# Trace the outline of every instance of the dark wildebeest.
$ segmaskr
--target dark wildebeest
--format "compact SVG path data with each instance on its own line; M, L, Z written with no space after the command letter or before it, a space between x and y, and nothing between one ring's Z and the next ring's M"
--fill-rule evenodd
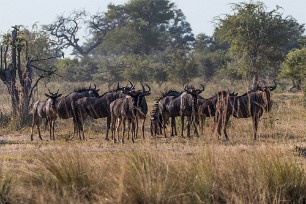
M180 106L180 107L181 126L182 126L181 132L181 136L183 137L184 127L184 116L187 116L187 137L191 138L190 137L190 127L192 123L194 124L195 132L196 135L198 136L197 126L196 125L198 110L197 99L199 95L199 94L203 92L205 88L204 85L201 84L202 89L196 89L192 86L185 86L184 91L179 97L181 101Z
M228 96L236 96L239 94L234 91L232 93L228 90L229 91L219 91L213 96L207 99L203 98L198 98L198 116L201 130L200 131L202 135L204 132L204 125L206 117L211 117L215 116L216 108L216 104L219 99Z
M162 134L162 120L160 111L158 107L158 104L154 104L153 107L153 108L150 114L150 129L151 135L152 137L156 137L158 135Z
M161 94L157 99L155 105L155 107L152 112L151 117L151 132L155 131L154 132L155 136L159 128L160 130L163 126L164 134L165 138L166 136L166 127L168 123L169 118L171 117L171 136L177 135L176 129L175 118L176 117L180 115L179 108L179 106L175 107L170 105L174 99L180 95L180 93L175 90L172 90L172 89L164 93L162 91Z
M127 96L114 100L110 105L110 109L112 125L112 136L114 140L115 143L116 141L115 133L117 132L117 139L119 142L119 129L121 125L121 123L123 123L122 132L122 143L124 143L125 127L126 120L128 120L129 125L128 125L130 130L130 122L132 126L132 141L134 144L134 138L136 137L137 131L135 125L136 127L137 119L138 117L145 118L145 114L143 113L141 109L138 105L141 97L145 96L147 93L143 90L141 91L131 91L127 93ZM118 122L117 126L115 129L116 120L119 120L116 122Z
M129 88L128 86L124 87L120 87L118 82L117 88L115 90L106 92L100 96L98 97L84 97L80 99L76 102L76 104L75 108L78 121L79 135L82 135L84 138L84 122L87 116L89 116L95 119L102 118L107 118L107 124L106 135L105 140L109 140L108 134L109 132L111 121L110 108L110 103L115 100L119 98L122 98L126 96L126 92L133 90L136 87L130 82L131 86Z
M35 124L37 127L39 137L42 141L40 130L41 121L44 117L49 124L49 128L50 140L55 139L54 134L54 125L56 118L57 120L57 115L55 109L55 102L54 102L57 98L61 96L61 94L58 94L58 90L56 93L51 93L49 89L48 89L50 94L51 95L45 94L48 98L44 101L36 101L33 106L32 110L33 114L33 119L31 133L31 141L33 141L33 132Z
M257 132L259 120L265 109L268 113L272 106L271 95L271 91L275 90L276 86L276 82L274 86L258 87L258 91L254 92L249 92L241 96L231 96L225 97L217 102L216 107L215 123L219 140L221 135L221 128L227 141L229 139L226 131L226 127L228 123L230 116L233 116L237 118L245 118L252 117L253 127L253 137L256 141L257 136Z
M87 89L80 89L73 92L65 96L58 99L56 103L56 109L58 117L62 119L68 119L72 117L73 118L74 128L74 132L73 136L78 130L78 123L75 110L75 102L79 99L85 97L98 97L98 93L99 89L96 89L96 85L94 85L94 88L91 88L91 86ZM81 136L80 139L82 140Z
M193 123L195 128L195 132L198 136L198 133L195 121L197 116L197 98L199 94L203 91L204 91L204 87L205 86L201 85L202 89L196 89L192 86L186 86L185 85L183 93L182 91L179 96L172 96L166 97L162 100L160 102L160 108L159 106L162 116L162 117L164 129L165 132L165 126L169 117L173 117L180 116L181 120L181 136L184 137L183 133L184 131L184 117L187 116L187 135L190 139L190 126L193 121Z
M147 96L151 94L151 89L149 85L145 83L145 84L148 88L148 90L145 90L145 88L143 84L141 84L142 88L142 90L136 99L136 104L135 106L139 107L141 111L137 111L138 113L142 113L136 118L136 136L137 138L138 130L138 126L139 128L138 121L140 119L142 119L142 125L141 127L143 140L145 138L144 135L144 129L146 118L146 116L148 112L148 107L145 96Z

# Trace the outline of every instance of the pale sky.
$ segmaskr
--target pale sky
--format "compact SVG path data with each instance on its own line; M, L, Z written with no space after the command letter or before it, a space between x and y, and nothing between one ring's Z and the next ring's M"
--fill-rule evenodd
M125 3L129 0L0 0L0 34L4 34L14 25L24 25L31 29L32 25L37 22L38 25L49 24L55 21L57 15L63 14L67 17L72 11L84 9L93 14L99 11L106 11L107 5L112 2L116 5ZM228 13L231 13L230 3L248 2L250 1L236 0L172 0L176 5L176 6L182 10L191 26L195 35L202 33L212 35L214 29L212 19L216 16ZM268 8L268 10L272 10L278 5L283 8L282 13L286 16L291 15L301 24L306 24L306 17L305 13L306 5L306 0L264 0L264 2Z

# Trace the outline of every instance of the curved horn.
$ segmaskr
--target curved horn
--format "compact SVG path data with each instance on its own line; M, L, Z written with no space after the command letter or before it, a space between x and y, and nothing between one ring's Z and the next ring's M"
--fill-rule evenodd
M188 89L188 85L185 85L184 90L185 91L189 90Z
M145 84L148 88L149 90L146 92L150 92L151 91L151 87L146 83Z
M120 88L119 81L117 84L117 88L115 89L119 90Z
M96 90L96 85L94 83L94 88L92 88Z
M276 80L275 82L275 78L274 80L273 78L274 86L269 86L269 89L272 91L276 89L277 85Z
M48 87L49 94L50 93L52 95L54 95L49 89Z
M133 88L135 88L135 84L134 86L133 84L129 79L128 82L129 82L131 86L130 85L131 90Z
M142 88L142 92L145 92L145 88L142 82L141 84Z
M58 89L56 93L58 96L59 89Z
M89 88L90 90L91 88L91 82Z
M204 91L205 89L205 85L201 84L200 85L202 88L203 89L198 91L200 91L200 93Z

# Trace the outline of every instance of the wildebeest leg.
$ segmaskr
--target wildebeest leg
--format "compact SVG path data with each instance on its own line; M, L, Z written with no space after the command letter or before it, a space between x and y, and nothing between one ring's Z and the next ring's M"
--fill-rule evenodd
M55 120L54 119L50 119L50 123L49 121L50 125L50 140L55 140L55 136L54 132L55 126L54 128L55 124Z
M105 140L109 140L109 137L108 136L111 123L111 117L109 116L107 116L107 124L106 135Z
M131 132L131 124L132 122L129 118L128 120L128 128L127 126L128 132L127 130L128 134L128 137L127 137L129 141L130 137L130 131L133 135L133 132Z
M36 123L37 127L38 133L40 140L43 140L41 134L40 127L41 123L41 119L39 118L38 117L38 122Z
M214 118L214 123L213 132L214 134L216 129L217 129L218 139L219 140L221 139L221 135L222 123L222 117L220 113L216 113L215 117Z
M257 133L258 127L259 117L256 115L252 117L253 127L253 137L255 141L257 138Z
M168 119L168 116L165 114L163 114L162 118L163 122L163 125L164 137L167 138L166 127Z
M39 137L42 141L42 138L40 134L40 130L39 128L40 124L40 120L38 115L34 115L33 118L32 126L31 133L31 141L33 141L34 130L34 126L36 125L38 130L39 136Z
M144 140L145 138L144 133L144 129L146 118L143 118L142 123L142 136Z
M115 115L112 114L111 119L111 127L112 137L114 144L116 142L115 135L115 130L116 120ZM108 140L107 136L106 139Z
M199 118L200 116L200 132L203 136L204 135L204 131L205 123L206 116L202 115L204 116L200 115Z
M52 125L53 131L52 129L53 135L53 140L55 140L55 130L54 132L55 128L55 120L52 121Z
M124 145L125 128L126 123L126 119L125 116L122 120L122 142Z
M118 118L117 122L117 126L116 130L117 134L117 138L118 142L120 142L119 137L120 139L119 133L120 125L121 127L122 118Z
M134 144L135 140L134 140L136 132L135 131L135 121L133 120L131 120L132 129L132 133L131 138L132 136L132 141Z
M173 137L177 134L176 131L175 117L171 117L171 137Z
M84 130L83 125L84 121L81 113L80 115L77 113L80 113L77 109L76 114L78 114L78 117L76 117L76 125L78 126L77 130L77 134L79 137L81 141L82 136L82 134L84 138Z
M191 116L187 116L187 137L190 138L190 131L191 127L190 129L191 125Z
M68 139L73 139L76 133L77 134L78 133L77 122L74 116L73 118L72 116L73 120L74 127L74 131L73 135Z
M230 116L230 114L226 114L228 115L224 116L225 118L224 123L222 125L223 130L224 134L226 140L230 140L229 139L227 132L227 126Z
M139 126L138 116L136 120L135 119L136 125L135 138L139 137L138 136L138 132Z
M194 121L193 123L194 127L194 132L197 137L199 137L199 133L197 127L197 125L198 123Z
M158 127L156 127L156 130L159 130L158 135L161 135L162 133L162 123L158 122L157 125L158 123ZM156 135L155 134L155 136L156 136Z
M87 114L81 112L84 112L82 111L77 111L76 113L77 117L77 121L78 131L79 133L78 134L82 136L79 136L83 138L84 141L85 139L84 126L84 122L87 116Z
M153 135L153 123L154 123L154 121L152 122L152 119L150 123L150 133L151 133L151 137L153 137L154 135ZM156 131L154 131L156 133ZM155 136L156 136L156 135Z
M184 129L184 116L185 115L181 114L181 137L184 138L184 133L183 135Z
M52 137L52 129L53 131L52 122L53 120L52 119L48 119L49 127L49 132L50 140L54 139Z
M178 135L177 132L176 119L174 116L173 119L174 123L173 121L174 125L174 134L177 135Z

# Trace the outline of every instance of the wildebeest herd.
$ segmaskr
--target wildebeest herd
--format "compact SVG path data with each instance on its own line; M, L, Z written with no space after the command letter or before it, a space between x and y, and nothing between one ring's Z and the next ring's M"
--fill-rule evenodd
M80 140L85 140L84 129L84 122L88 115L95 119L102 118L106 118L106 135L105 139L109 141L109 131L110 129L113 142L120 142L124 143L125 138L126 124L128 140L130 136L133 143L137 137L140 120L142 138L145 138L144 128L148 111L148 106L145 97L151 94L151 87L147 84L141 84L141 89L136 90L136 85L129 81L130 85L122 86L118 83L114 90L105 92L101 95L98 94L99 90L96 86L82 89L76 90L65 96L57 92L53 93L48 89L49 93L45 93L46 100L35 102L33 106L33 119L31 135L31 140L33 140L34 127L37 126L38 134L41 140L40 126L43 118L49 125L50 140L55 140L54 129L54 125L57 118L66 119L73 118L74 132L73 136L78 135ZM208 99L203 98L200 94L204 91L205 87L201 83L200 88L188 85L180 92L172 89L165 92L161 92L160 96L156 99L150 114L150 128L151 136L163 135L167 138L167 127L170 121L171 131L171 137L177 135L176 124L176 117L180 117L181 125L181 137L184 137L185 116L187 119L187 137L191 138L191 128L193 128L195 137L203 134L204 124L206 117L214 117L212 131L217 133L219 140L222 133L227 141L229 139L226 129L228 121L231 116L238 118L246 118L251 117L253 124L253 136L256 140L259 120L265 110L270 111L272 104L271 97L271 93L276 87L276 82L273 86L257 86L246 93L240 96L234 91L220 91ZM122 128L121 139L120 138L120 128Z

